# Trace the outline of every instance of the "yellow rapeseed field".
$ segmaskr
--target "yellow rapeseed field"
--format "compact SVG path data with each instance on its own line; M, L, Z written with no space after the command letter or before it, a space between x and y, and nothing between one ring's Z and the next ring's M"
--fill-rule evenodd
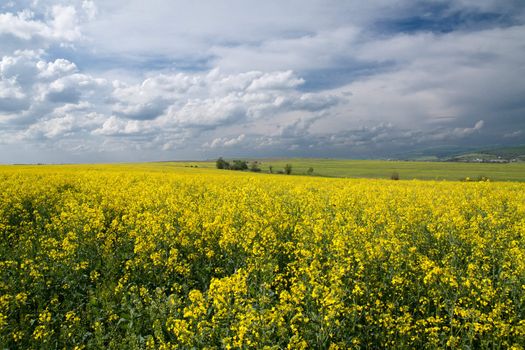
M151 171L146 167L90 166L66 167L0 167L0 349L86 349L95 348L126 349L238 349L457 348L524 349L525 337L525 184L331 179L197 170Z

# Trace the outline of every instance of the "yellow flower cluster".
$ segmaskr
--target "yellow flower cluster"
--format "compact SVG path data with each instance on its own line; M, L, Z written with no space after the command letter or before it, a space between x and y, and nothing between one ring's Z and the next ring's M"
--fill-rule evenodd
M225 349L474 348L525 348L525 183L395 181L290 177L205 170L182 171L166 168L160 171L141 166L52 166L44 167L1 167L0 175L0 348Z

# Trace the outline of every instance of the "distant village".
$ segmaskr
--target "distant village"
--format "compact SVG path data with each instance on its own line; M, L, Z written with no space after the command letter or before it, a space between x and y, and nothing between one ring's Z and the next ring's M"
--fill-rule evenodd
M449 160L449 161L458 162L479 163L507 163L516 162L520 161L516 158L510 159L506 159L499 157L497 158L490 159L476 158L470 159L454 158Z
M525 156L520 156L511 158L507 158L499 156L487 155L480 156L468 155L463 156L459 156L448 159L445 161L456 162L479 163L508 163L521 162L525 161Z

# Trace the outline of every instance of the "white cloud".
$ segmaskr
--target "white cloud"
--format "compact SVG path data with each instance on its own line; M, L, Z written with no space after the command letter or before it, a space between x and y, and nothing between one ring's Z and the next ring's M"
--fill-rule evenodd
M235 127L240 124L273 118L286 113L295 112L309 114L332 108L341 102L344 97L329 92L305 93L298 90L304 80L290 71L265 72L255 71L233 74L224 74L217 70L201 73L166 73L151 75L138 84L132 84L117 80L110 83L105 79L80 72L76 64L66 59L46 60L44 52L28 51L18 51L10 56L4 56L0 62L0 83L3 87L0 101L3 113L11 113L11 118L1 118L6 124L10 119L14 128L19 130L17 140L26 139L44 140L64 136L85 138L85 133L107 137L129 135L155 137L165 145L176 144L169 135L184 135L191 133L197 136L206 131L220 128ZM89 122L85 122L85 115L98 115ZM233 145L234 141L224 140L223 146Z
M79 74L76 65L66 59L58 59L51 61L45 60L43 51L15 51L11 56L3 56L0 62L0 123L1 127L0 136L13 142L35 141L65 137L82 138L84 133L88 133L100 126L108 118L104 116L108 109L104 101L110 93L110 86L105 79L98 78L85 74Z
M28 140L38 141L58 138L62 139L67 138L78 139L79 135L90 132L104 122L107 118L103 115L95 112L89 112L84 109L88 106L84 103L77 105L69 104L58 108L48 115L39 119L34 123L29 125L27 129L20 132L19 137Z
M221 138L216 138L211 141L212 142L207 142L202 145L205 148L215 148L232 147L238 145L243 142L246 137L245 134L241 134L236 137L230 138L225 137Z
M484 121L482 120L478 120L473 127L469 128L456 128L452 131L454 136L462 137L470 135L477 131L481 130L482 129L484 125Z
M53 37L59 40L74 41L80 38L81 34L80 29L78 25L77 12L73 6L68 6L54 5L52 9L51 32Z
M31 11L26 9L17 13L5 12L7 13L0 13L0 35L5 34L9 34L23 40L29 40L35 37L41 37L45 39L63 41L69 42L77 40L81 37L80 29L78 23L76 9L72 6L68 6L54 5L51 10L47 21L36 19L35 14Z
M75 64L65 59L57 59L52 62L38 61L36 66L40 71L39 76L43 78L56 78L71 74L77 72L77 68Z
M304 79L296 78L291 70L287 70L289 71L274 73L267 73L253 80L250 84L247 89L249 91L266 90L264 89L273 90L278 90L294 88L304 83Z
M37 137L54 138L58 136L62 136L73 130L74 122L74 117L70 115L65 116L41 121L31 125L25 133L27 137L33 138Z
M30 40L33 36L41 34L48 35L50 34L50 28L43 23L32 19L33 13L28 10L24 10L16 14L10 13L4 13L0 14L0 34L10 34L24 40Z
M115 103L113 110L116 114L124 118L149 120L161 118L163 122L183 127L210 127L267 117L271 114L291 110L314 111L331 108L341 100L340 96L327 93L301 93L296 89L304 81L290 71L265 73L257 71L234 74L223 74L218 71L208 73L163 75L149 77L143 83L135 85L116 84L113 96Z
M98 135L105 135L109 136L122 135L126 135L137 134L145 131L144 123L134 120L122 120L114 116L112 116L103 122L102 127L94 129L93 134Z
M41 52L24 50L22 51L15 51L14 54L7 56L3 56L0 61L0 75L2 79L14 79L16 82L24 87L33 83L35 74L36 75L38 71L34 61L40 57Z
M94 20L98 13L98 9L96 5L93 1L89 0L83 0L81 5L89 20Z
M38 85L41 92L41 96L40 99L56 103L77 103L82 98L90 99L94 97L100 97L104 90L110 89L108 82L102 78L96 78L87 74L72 73L74 74L65 75L55 80L48 84L43 83Z

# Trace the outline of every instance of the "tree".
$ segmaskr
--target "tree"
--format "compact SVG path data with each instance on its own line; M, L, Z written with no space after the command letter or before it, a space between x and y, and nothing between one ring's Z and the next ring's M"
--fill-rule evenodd
M290 164L286 164L284 168L284 170L285 174L290 175L292 172L292 165Z
M269 167L269 172L272 173L273 173L273 167L271 164Z
M255 172L260 172L261 170L259 166L259 163L256 161L252 161L250 164L250 168L249 166L250 171Z
M240 160L233 160L233 164L229 166L231 170L246 170L248 169L248 165L246 161Z
M314 171L313 167L309 167L306 173L308 174L306 175L312 175Z
M216 168L219 169L229 169L230 167L229 163L226 161L221 157L219 157L216 162Z

